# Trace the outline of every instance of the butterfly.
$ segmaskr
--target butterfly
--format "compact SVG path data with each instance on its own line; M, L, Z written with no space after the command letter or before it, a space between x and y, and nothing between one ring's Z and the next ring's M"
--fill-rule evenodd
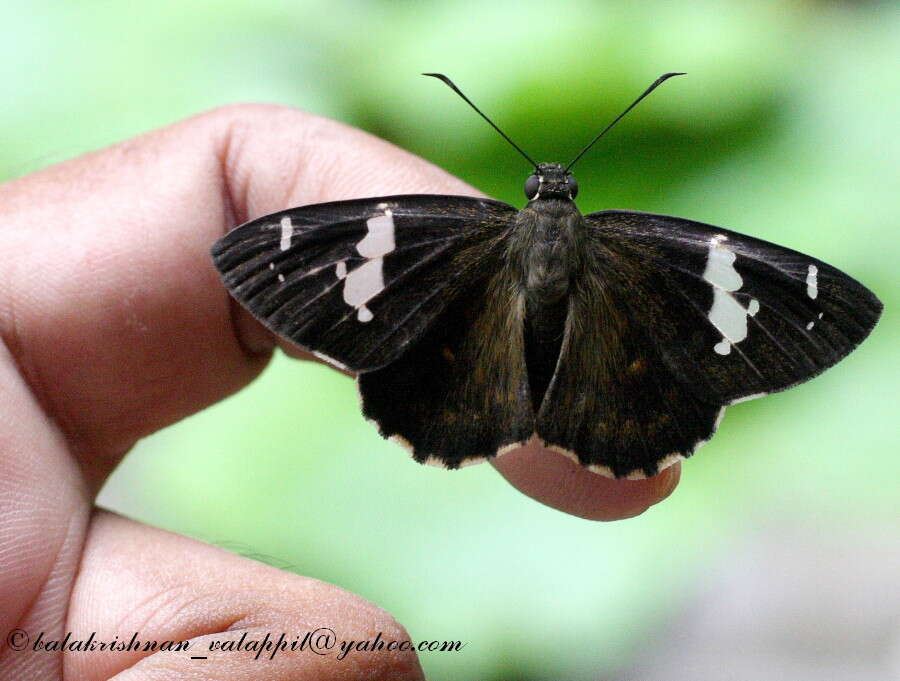
M795 386L839 362L869 334L883 309L875 295L848 275L810 256L725 229L677 217L613 209L582 215L574 203L579 188L570 167L627 112L675 72L663 75L566 165L534 162L443 74L428 74L444 81L530 162L534 169L524 183L527 205L521 210L496 200L458 196L402 195L307 205L264 216L235 228L215 244L211 253L228 292L269 329L336 367L357 373L363 413L383 435L410 449L415 460L455 468L503 454L534 438L595 472L614 478L646 478L692 453L713 435L727 406Z

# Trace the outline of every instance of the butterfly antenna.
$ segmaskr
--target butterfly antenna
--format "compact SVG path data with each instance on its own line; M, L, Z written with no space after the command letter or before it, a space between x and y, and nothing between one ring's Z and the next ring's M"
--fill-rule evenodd
M566 168L566 172L607 132L622 118L628 113L642 100L666 80L674 76L683 75L687 75L683 72L670 72L662 75L642 94L616 118L582 150Z
M494 123L445 75L437 73L424 73L421 75L434 77L442 81L454 91L465 101L483 118L509 143L537 169L537 164Z

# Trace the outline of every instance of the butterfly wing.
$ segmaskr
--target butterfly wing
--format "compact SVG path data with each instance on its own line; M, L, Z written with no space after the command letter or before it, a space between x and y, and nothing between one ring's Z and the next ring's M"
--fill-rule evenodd
M672 217L624 211L605 211L585 216L589 257L570 297L569 315L557 369L538 416L537 431L547 444L578 458L582 463L617 477L642 477L688 455L712 435L726 405L788 388L815 376L842 359L863 340L877 322L882 306L876 297L858 282L827 264L797 252L713 226Z
M341 368L367 372L387 365L401 355L460 292L484 255L503 241L511 227L515 209L498 201L465 197L420 195L406 195L318 204L292 209L255 219L231 231L213 246L213 259L229 292L269 329Z
M787 389L815 376L838 362L862 342L877 322L883 305L871 291L838 269L805 254L721 228L679 218L635 212L605 211L585 216L588 226L608 249L616 248L651 274L637 280L653 303L655 318L661 320L653 332L669 366L681 380L688 382L704 400L726 404ZM667 294L662 304L660 292Z
M359 384L364 416L377 424L382 435L398 442L410 450L417 461L453 468L492 457L526 441L534 432L534 411L530 401L523 340L524 300L509 268L505 266L505 248L496 248L485 252L481 268L472 274L467 288L435 320L420 340L388 367L359 375Z

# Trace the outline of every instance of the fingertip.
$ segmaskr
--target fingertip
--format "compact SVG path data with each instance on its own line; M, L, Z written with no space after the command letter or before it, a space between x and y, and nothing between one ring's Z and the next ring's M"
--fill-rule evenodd
M569 514L590 520L605 521L619 520L637 516L669 496L674 490L680 478L680 463L676 463L652 477L638 480L612 479L590 471L571 459L546 449L538 443L532 442L522 448L512 451L493 461L494 466L506 480L524 494L546 505Z
M250 313L235 300L229 296L235 337L242 348L249 357L266 356L270 355L276 347L276 339L273 334Z
M677 462L649 479L656 482L656 499L651 505L659 503L669 497L677 487L680 481L681 471L681 463Z

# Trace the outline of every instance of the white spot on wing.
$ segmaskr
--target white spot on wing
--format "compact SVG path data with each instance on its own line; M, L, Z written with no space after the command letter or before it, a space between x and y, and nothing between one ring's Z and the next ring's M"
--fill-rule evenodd
M737 255L721 243L728 240L725 235L715 235L710 241L706 266L702 277L713 286L713 303L708 314L709 320L723 336L722 340L713 346L714 351L721 355L729 355L732 345L740 342L746 338L748 333L747 317L756 315L760 308L758 300L751 299L746 310L734 297L731 292L738 291L743 285L743 279L733 266Z
M728 355L731 350L731 343L727 340L722 340L714 346L714 351L721 355Z
M291 217L286 216L281 219L281 229L280 250L285 251L291 247L291 241L293 234L293 227Z
M710 241L710 246L703 278L713 284L727 291L736 291L743 285L743 281L739 273L734 269L733 264L737 256L721 242L726 238L722 235L716 235Z
M383 257L394 251L396 246L395 235L395 227L392 212L385 204L378 204L379 209L384 210L384 214L372 217L366 221L367 233L356 246L357 252L368 260L353 271L348 272L345 260L336 263L335 272L338 279L344 280L343 296L344 302L357 309L357 320L364 323L371 321L374 316L372 312L365 304L385 289L383 274Z
M367 220L368 233L356 246L357 250L364 258L379 258L391 253L395 248L395 227L391 210L386 208L384 215L376 216Z
M806 324L806 330L812 330L815 324L816 319L811 321ZM820 312L817 316L817 319L820 320L822 319L824 313Z
M808 272L806 278L807 290L807 294L811 299L815 299L818 294L818 287L817 278L818 270L817 266L812 264L808 266Z
M284 275L280 273L278 275L278 280L280 283L284 283L285 279Z
M348 305L358 308L364 304L384 289L383 272L383 258L377 258L366 262L358 268L348 273L344 280L343 299ZM361 311L359 317L360 321L371 321L371 312L368 312L368 319L364 319Z

